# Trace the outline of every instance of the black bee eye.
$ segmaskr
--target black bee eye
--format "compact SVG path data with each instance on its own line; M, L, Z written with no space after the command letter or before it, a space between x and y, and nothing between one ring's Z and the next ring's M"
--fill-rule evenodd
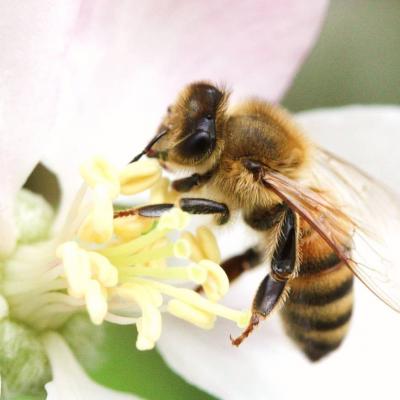
M198 122L194 132L187 137L180 145L180 150L185 157L192 158L201 158L206 155L212 152L215 146L216 137L215 136L215 123L213 119L208 117L201 118Z

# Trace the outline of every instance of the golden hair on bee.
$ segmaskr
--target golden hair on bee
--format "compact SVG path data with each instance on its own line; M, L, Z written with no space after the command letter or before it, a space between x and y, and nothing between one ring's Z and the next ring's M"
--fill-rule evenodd
M400 232L400 199L390 191L355 167L312 144L287 111L278 106L259 99L251 99L234 106L228 104L230 94L224 87L203 81L192 83L182 90L162 121L156 136L135 160L144 154L159 159L162 166L172 170L191 171L189 176L173 181L172 187L185 195L179 201L179 206L185 211L195 214L214 214L218 224L226 224L236 211L261 239L259 245L225 261L222 265L231 281L241 273L270 259L270 269L256 291L252 307L252 317L248 326L232 343L238 345L247 337L258 323L275 311L280 310L287 334L294 340L311 361L318 360L339 346L347 333L353 305L353 274L362 280L375 294L396 311L400 311L400 281L393 281L389 268L396 268L399 262L385 259L386 267L380 267L384 258L377 250L378 259L361 257L356 242L360 239L373 250L382 248L382 238L368 237L368 232L375 232L376 220L368 221L370 217L377 215L391 226L397 223ZM152 216L169 208L173 204L162 204L143 209L140 214ZM384 203L385 216L376 214ZM396 254L396 249L390 248L387 254Z

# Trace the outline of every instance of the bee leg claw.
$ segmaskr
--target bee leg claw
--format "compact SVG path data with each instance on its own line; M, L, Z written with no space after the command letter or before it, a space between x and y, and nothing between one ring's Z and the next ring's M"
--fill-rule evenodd
M250 321L248 325L241 335L235 338L234 339L231 335L230 339L232 344L237 347L250 335L255 327L259 324L261 318L262 320L264 316L262 316L257 313L253 313L251 317Z
M248 337L261 320L266 319L274 309L280 306L283 302L282 300L285 298L287 281L277 280L272 274L268 274L260 284L253 302L252 313L249 324L239 337L231 340L233 345L238 346Z
M237 346L253 331L254 327L258 325L261 319L265 319L276 309L283 305L288 293L288 281L292 278L295 273L297 264L297 256L296 258L297 249L298 225L296 215L288 208L284 217L281 229L280 238L277 246L273 254L271 265L271 273L265 277L259 286L253 301L252 310L252 316L247 327L241 335L236 339L232 340L232 343Z

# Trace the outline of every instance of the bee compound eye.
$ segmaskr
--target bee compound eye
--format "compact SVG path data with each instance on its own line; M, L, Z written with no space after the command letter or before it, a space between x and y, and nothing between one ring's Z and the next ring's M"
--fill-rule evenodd
M213 118L209 119L205 116L206 117L199 118L192 127L191 132L192 132L182 143L180 149L184 157L198 159L210 154L213 150L215 146L216 141L215 122Z
M182 143L182 151L186 157L200 157L209 152L212 145L212 142L209 134L205 131L195 131L197 132L190 136Z

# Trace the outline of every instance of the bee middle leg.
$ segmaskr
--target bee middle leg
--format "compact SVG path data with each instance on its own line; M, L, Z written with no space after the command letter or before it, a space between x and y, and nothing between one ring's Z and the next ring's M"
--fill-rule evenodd
M262 259L261 253L257 248L251 247L245 251L241 254L236 255L225 260L221 263L221 267L223 268L227 275L230 282L234 281L236 279L243 273L259 265Z
M241 344L244 339L247 338L260 321L268 317L272 311L283 305L288 293L288 281L295 276L298 265L298 225L296 213L287 208L280 230L278 243L274 251L271 263L271 271L263 280L258 288L252 304L252 315L249 324L239 337L232 339L232 343L237 346Z

